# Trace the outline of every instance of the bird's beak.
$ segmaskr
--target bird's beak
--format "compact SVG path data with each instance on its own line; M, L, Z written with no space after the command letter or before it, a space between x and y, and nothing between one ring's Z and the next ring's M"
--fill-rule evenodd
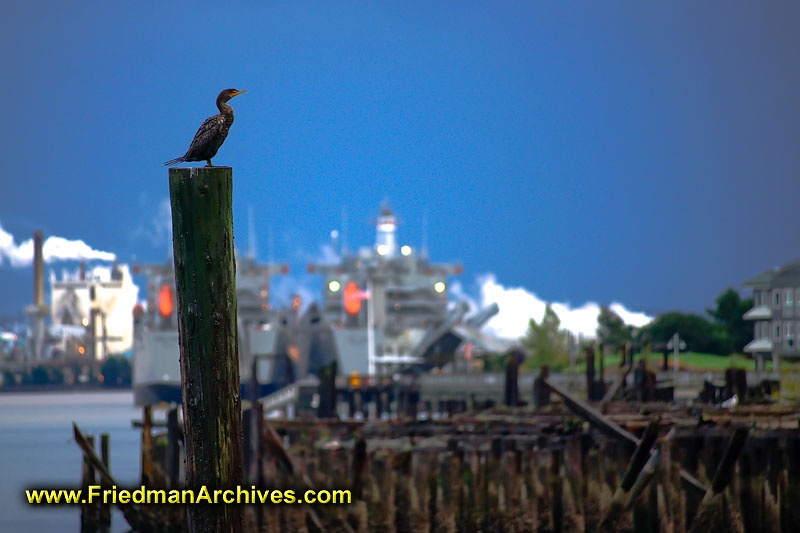
M236 95L242 94L247 92L247 90L237 90L232 93L231 97L238 96Z

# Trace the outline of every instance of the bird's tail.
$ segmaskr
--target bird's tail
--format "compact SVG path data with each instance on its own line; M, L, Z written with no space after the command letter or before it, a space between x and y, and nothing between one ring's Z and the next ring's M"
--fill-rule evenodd
M183 162L185 162L185 158L186 157L182 156L175 159L168 161L164 163L164 166L169 166L177 164Z

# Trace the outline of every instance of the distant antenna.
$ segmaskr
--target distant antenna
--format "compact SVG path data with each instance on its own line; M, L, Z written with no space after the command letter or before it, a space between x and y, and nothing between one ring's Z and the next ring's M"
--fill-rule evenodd
M248 207L248 250L247 255L249 259L255 259L256 255L256 239L254 223L253 207L250 204Z
M422 223L422 235L421 256L427 258L428 256L428 220L427 209L423 210Z
M348 227L347 213L346 208L342 208L342 214L341 239L341 255L347 255L348 251L347 237Z
M268 232L268 263L273 263L273 259L274 241L273 227L269 225Z

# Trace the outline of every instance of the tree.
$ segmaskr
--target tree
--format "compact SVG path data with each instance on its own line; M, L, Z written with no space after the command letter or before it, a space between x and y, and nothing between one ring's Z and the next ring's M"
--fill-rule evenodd
M9 370L5 370L3 373L3 385L7 387L11 387L16 385L16 378L13 372Z
M672 312L657 316L655 320L640 330L642 342L667 343L674 333L678 333L685 342L689 350L697 352L725 355L730 354L730 343L726 330L718 324L714 323L699 315L690 313Z
M118 386L129 386L131 383L131 374L130 361L125 357L117 356L115 357L109 357L104 363L101 369L101 373L103 377L103 382L105 386L113 387Z
M615 352L621 350L623 346L633 338L633 327L625 324L621 317L608 307L602 306L598 318L598 326L596 332L598 341Z
M753 337L753 325L742 317L753 305L752 299L742 299L736 290L730 288L716 298L716 309L707 309L707 313L715 319L726 331L729 341L731 351L741 353L744 347Z
M41 366L34 366L31 372L31 382L34 384L41 385L50 383L50 376L45 367Z
M549 304L547 304L541 324L531 317L528 330L522 342L533 355L530 361L536 367L547 365L554 370L558 370L568 365L567 336L566 330L560 329L560 320Z

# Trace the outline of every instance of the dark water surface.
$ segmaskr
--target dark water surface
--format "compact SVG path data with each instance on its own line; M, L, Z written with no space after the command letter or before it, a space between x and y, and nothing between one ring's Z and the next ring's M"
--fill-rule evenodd
M72 436L72 421L76 422L86 435L94 435L99 449L99 433L108 433L110 437L111 472L121 486L135 486L139 476L139 446L140 432L131 428L132 419L141 417L141 411L133 406L132 391L116 392L42 393L0 394L0 532L79 532L79 506L29 505L25 498L25 488L43 488L53 486L79 488L81 469L81 453ZM112 518L112 532L128 531L127 523L115 508Z

